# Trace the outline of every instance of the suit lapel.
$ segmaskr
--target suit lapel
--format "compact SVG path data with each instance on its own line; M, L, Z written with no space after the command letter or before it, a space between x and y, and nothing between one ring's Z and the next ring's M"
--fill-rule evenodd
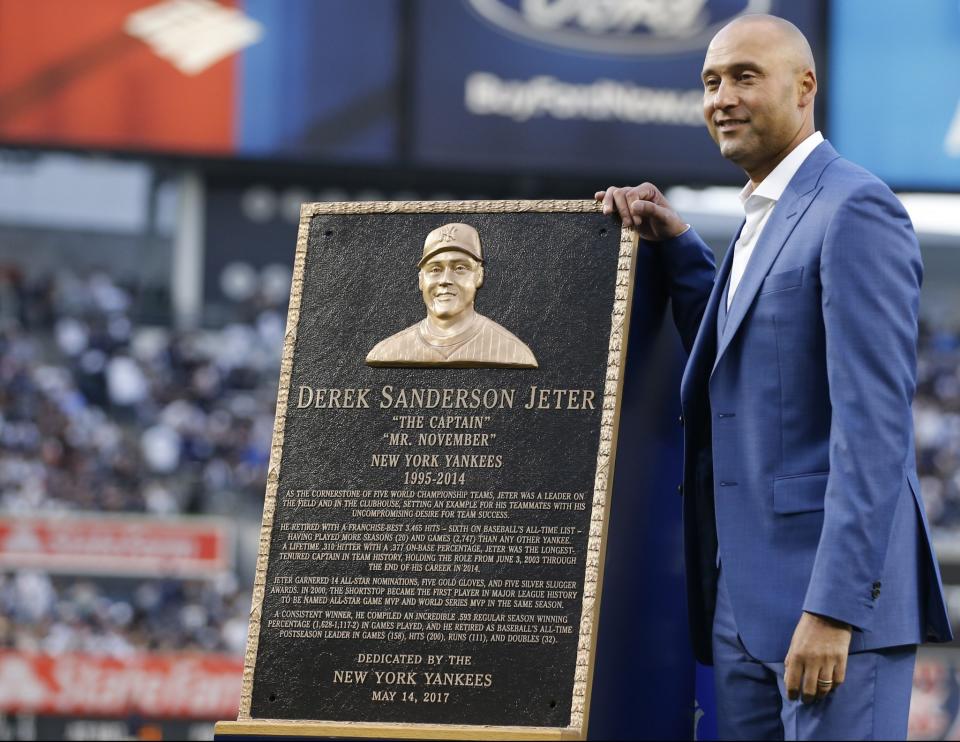
M790 235L819 191L820 176L828 163L839 156L828 142L824 142L809 155L795 175L774 208L751 255L740 283L734 295L721 337L713 366L714 370L739 328L752 305L762 283Z
M730 273L735 244L743 228L745 222L741 222L740 226L731 241L718 271L700 323L696 337L681 382L681 402L684 406L689 400L690 391L697 386L696 381L701 374L705 377L711 362L716 356L713 351L716 346L716 326L719 304L724 294L724 289Z

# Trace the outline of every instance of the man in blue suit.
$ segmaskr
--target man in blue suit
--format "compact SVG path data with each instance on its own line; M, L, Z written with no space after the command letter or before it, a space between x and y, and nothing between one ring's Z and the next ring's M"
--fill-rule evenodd
M642 249L656 250L668 281L675 322L690 355L680 388L685 440L683 491L685 550L691 630L698 659L715 665L719 730L724 739L888 739L905 737L917 644L951 639L936 557L933 552L916 474L911 406L915 388L918 302L922 268L916 236L901 204L881 180L842 158L815 129L813 113L817 82L810 46L797 28L780 18L757 15L740 17L716 34L707 51L702 75L705 121L721 152L750 176L740 196L746 217L717 272L710 250L651 183L597 193L605 209L641 231Z

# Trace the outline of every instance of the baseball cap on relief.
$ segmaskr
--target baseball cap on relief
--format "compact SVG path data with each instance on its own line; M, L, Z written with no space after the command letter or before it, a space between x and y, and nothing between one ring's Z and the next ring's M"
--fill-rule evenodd
M423 249L423 254L418 266L422 267L425 262L435 255L443 251L452 249L459 250L466 253L478 261L483 263L482 250L479 235L476 229L469 225L461 223L450 223L433 230L427 235Z

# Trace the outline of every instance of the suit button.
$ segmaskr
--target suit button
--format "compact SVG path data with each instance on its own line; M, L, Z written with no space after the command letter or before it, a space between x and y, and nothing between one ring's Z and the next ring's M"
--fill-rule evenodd
M678 423L682 428L684 424L684 419L682 415L681 414L678 418Z
M872 585L872 589L878 590L881 586L881 582L879 581L875 581Z
M682 484L678 484L677 487L677 491L678 495L682 495L683 493L683 486Z
M873 600L877 600L880 594L880 589L878 588L874 588L871 593L871 596Z

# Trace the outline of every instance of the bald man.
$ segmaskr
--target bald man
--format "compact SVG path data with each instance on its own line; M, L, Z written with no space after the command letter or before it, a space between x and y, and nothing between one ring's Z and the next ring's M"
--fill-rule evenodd
M596 193L605 210L640 230L642 248L656 251L666 272L675 322L690 355L681 385L685 445L683 478L685 555L691 628L697 658L715 666L719 731L724 739L905 739L917 644L952 638L916 473L911 407L916 377L917 316L922 267L916 236L901 203L879 179L841 157L814 127L817 75L808 42L794 25L773 16L749 15L729 23L710 41L702 71L704 120L722 155L743 168L749 179L739 196L746 216L718 271L708 248L652 183Z

